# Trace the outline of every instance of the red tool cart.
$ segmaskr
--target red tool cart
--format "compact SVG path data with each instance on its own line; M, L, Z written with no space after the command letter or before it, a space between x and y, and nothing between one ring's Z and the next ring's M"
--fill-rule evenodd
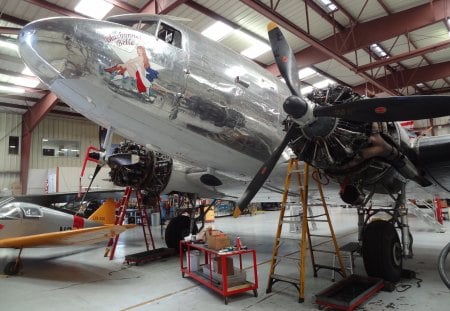
M189 276L222 295L226 304L228 304L228 297L232 295L252 290L255 297L257 297L258 280L257 273L256 254L255 250L248 249L234 250L223 252L210 249L201 244L197 244L190 242L180 241L180 262L182 277ZM247 281L246 272L242 267L242 262L243 256L251 256L253 265L253 281ZM237 258L238 267L234 267L234 262L233 258Z

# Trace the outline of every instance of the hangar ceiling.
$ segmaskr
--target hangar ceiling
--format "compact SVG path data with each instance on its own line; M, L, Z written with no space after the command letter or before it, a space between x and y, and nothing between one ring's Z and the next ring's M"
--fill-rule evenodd
M428 94L450 94L450 0L427 1L423 0L257 0L106 0L112 7L106 16L137 12L146 13L167 14L177 17L184 23L195 30L201 32L218 21L230 27L230 31L219 40L222 44L240 53L256 44L263 46L268 42L266 26L271 19L281 26L296 55L303 84L303 93L314 87L322 87L330 83L338 83L348 85L362 95L377 96ZM21 27L33 20L54 16L68 16L89 17L74 10L79 1L63 0L0 0L0 110L25 114L40 104L55 113L78 115L62 102L49 103L49 91L31 73L24 71L25 67L20 58L15 43ZM278 76L271 51L259 48L264 54L254 56L254 61Z

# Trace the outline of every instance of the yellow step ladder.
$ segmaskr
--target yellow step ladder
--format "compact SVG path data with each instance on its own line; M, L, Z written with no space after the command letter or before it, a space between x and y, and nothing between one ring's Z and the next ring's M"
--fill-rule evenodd
M321 214L308 216L308 210L312 211L308 204L309 165L305 164L303 172L303 181L297 158L291 158L289 161L285 181L280 213L274 245L266 293L271 293L273 284L279 281L290 283L297 288L299 295L299 303L304 302L305 275L306 247L307 243L303 243L307 238L309 245L309 250L315 278L317 275L317 271L324 268L338 272L344 277L346 277L346 270L341 256L332 225L325 200L321 184L318 178L314 178L317 184L324 212ZM301 235L301 239L294 239L299 242L300 250L300 258L291 256L299 251L291 252L287 255L283 256L279 255L279 249L285 240L292 240L292 238L282 237L282 228L284 223L299 223L298 218L302 218L300 222L302 231ZM285 216L285 211L288 199L291 180L293 173L297 178L301 202L301 211L299 215L294 215L298 219L294 221L293 216ZM275 269L281 262L286 260L293 261L298 263L299 273L299 277L295 278L291 276L279 274L275 273ZM317 264L314 257L314 252L321 252L330 253L337 257L340 268L325 265ZM330 235L310 234L309 222L327 222L330 230ZM325 251L312 244L312 237L323 238L330 238L329 242L333 242L334 251ZM318 171L314 169L313 176L317 177ZM318 243L323 244L324 242Z

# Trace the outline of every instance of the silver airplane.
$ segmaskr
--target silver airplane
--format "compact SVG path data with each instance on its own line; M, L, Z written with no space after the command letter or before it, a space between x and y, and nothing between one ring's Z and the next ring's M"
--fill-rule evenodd
M407 133L396 121L432 118L450 115L450 98L443 96L423 96L364 99L347 87L335 86L313 92L305 98L301 97L295 59L279 28L274 25L269 26L269 37L276 60L286 84L253 62L209 39L168 17L151 15L132 14L110 17L106 21L75 18L52 18L35 21L24 27L19 36L20 54L27 66L62 100L89 119L133 141L122 144L107 161L111 169L112 180L119 185L131 185L156 194L175 190L196 193L204 197L235 197L244 193L238 202L237 213L248 204L262 188L273 193L281 190L285 168L284 153L289 149L300 159L315 167L340 185L340 196L344 201L357 207L360 212L359 229L366 273L396 282L400 277L404 259L412 255L411 246L412 242L406 215L405 184L412 179L420 187L438 187L447 193L450 185L449 172L450 136L424 137L411 146ZM396 204L389 212L392 221L368 221L376 212L365 207L375 193L389 194ZM171 230L166 235L177 235L189 225L176 218ZM139 154L140 162L131 162L125 154Z
M36 247L46 247L76 245L87 245L109 240L134 225L115 225L115 209L116 205L113 200L107 200L104 204L97 209L88 219L58 211L35 204L27 202L5 202L0 205L0 248L11 248L20 249L17 260L7 263L4 269L4 273L8 275L13 275L18 273L22 267L22 263L20 258L23 248Z

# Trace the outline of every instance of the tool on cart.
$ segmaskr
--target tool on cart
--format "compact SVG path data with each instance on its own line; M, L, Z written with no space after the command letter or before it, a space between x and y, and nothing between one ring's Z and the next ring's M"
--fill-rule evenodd
M323 207L324 213L316 215L308 216L308 194L309 172L309 165L305 163L303 174L304 178L303 182L297 158L291 158L289 162L285 182L278 225L274 244L268 283L266 293L271 293L273 284L279 281L290 283L298 289L299 297L299 302L304 302L305 272L306 246L306 239L308 239L310 255L315 277L317 277L317 271L321 269L330 269L340 273L343 277L347 276L329 215L327 206L322 189L322 185L317 177L318 172L315 170L313 175L318 187ZM292 252L285 256L279 255L279 250L286 239L292 240L292 238L285 238L281 236L283 223L291 223L297 220L289 220L285 214L292 174L295 174L297 178L302 206L302 211L300 215L302 231L301 239L294 239L300 243L300 258L294 257ZM289 276L276 274L275 269L281 262L286 260L298 262L299 274L299 279ZM314 255L315 252L331 253L338 258L339 268L316 263ZM326 222L329 227L330 235L323 235L311 234L309 228L309 222L313 221L318 222ZM323 238L330 238L329 242L333 242L334 251L319 249L317 245L312 244L312 237ZM324 244L324 241L319 244Z

